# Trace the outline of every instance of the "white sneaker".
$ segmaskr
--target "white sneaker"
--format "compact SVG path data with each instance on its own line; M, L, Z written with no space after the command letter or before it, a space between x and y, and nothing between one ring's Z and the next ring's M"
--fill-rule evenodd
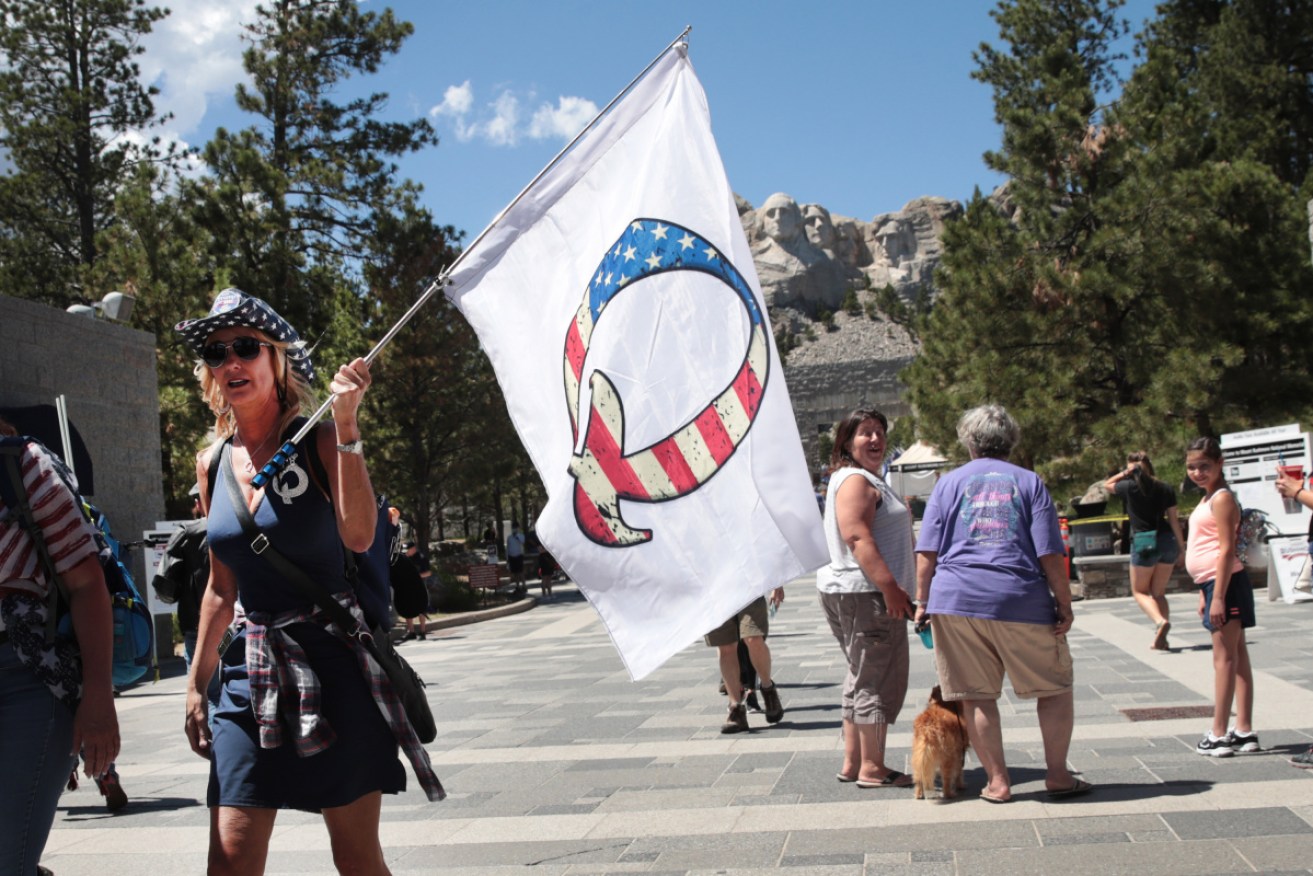
M1216 757L1230 757L1235 753L1231 745L1229 734L1220 739L1214 738L1210 732L1206 732L1195 748L1196 753L1207 756Z
M1253 732L1246 734L1239 733L1233 729L1229 730L1227 735L1226 740L1235 752L1246 753L1260 752L1261 748L1257 734Z

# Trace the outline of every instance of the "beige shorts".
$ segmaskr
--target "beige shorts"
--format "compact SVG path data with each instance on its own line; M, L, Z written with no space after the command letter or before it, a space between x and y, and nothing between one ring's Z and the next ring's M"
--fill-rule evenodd
M1055 636L1051 625L1010 622L951 615L937 615L932 618L934 649L940 685L945 700L996 699L1001 695L1004 672L1008 677L1016 696L1024 699L1041 698L1071 691L1073 684L1073 666L1066 635Z
M740 640L752 637L766 637L768 630L768 608L765 596L759 598L706 635L704 639L706 644L713 647L735 644Z

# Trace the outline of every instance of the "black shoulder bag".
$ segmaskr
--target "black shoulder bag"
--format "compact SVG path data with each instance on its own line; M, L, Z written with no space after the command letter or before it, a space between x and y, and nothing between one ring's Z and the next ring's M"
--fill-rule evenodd
M334 599L327 589L316 583L301 569L281 554L257 526L232 470L229 444L225 443L221 448L220 470L237 518L245 535L249 538L252 551L267 561L270 566L325 612L330 619L350 635L357 635L386 674L420 742L426 744L433 742L437 734L434 719L424 691L424 683L413 669L396 651L386 630L380 626L371 631L363 629L346 609Z

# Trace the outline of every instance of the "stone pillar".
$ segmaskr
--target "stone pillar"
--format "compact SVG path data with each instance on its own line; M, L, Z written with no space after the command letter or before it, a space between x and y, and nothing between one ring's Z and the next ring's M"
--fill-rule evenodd
M140 542L143 532L163 517L164 503L162 479L155 335L126 326L71 313L33 302L0 295L0 407L52 405L59 394L67 398L69 417L86 443L94 470L95 495L89 498L105 513L119 541ZM148 590L142 549L128 550L129 566L143 595ZM160 627L162 657L171 655L171 628Z

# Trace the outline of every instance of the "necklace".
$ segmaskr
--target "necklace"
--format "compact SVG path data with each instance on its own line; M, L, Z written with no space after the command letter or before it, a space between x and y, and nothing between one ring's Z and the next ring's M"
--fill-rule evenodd
M277 432L272 433L266 437L265 441L253 449L249 445L243 438L242 440L239 431L236 436L242 441L242 446L248 450L248 457L244 466L247 472L254 473L256 470L254 460L258 453L262 455L269 444L271 440L277 437Z

